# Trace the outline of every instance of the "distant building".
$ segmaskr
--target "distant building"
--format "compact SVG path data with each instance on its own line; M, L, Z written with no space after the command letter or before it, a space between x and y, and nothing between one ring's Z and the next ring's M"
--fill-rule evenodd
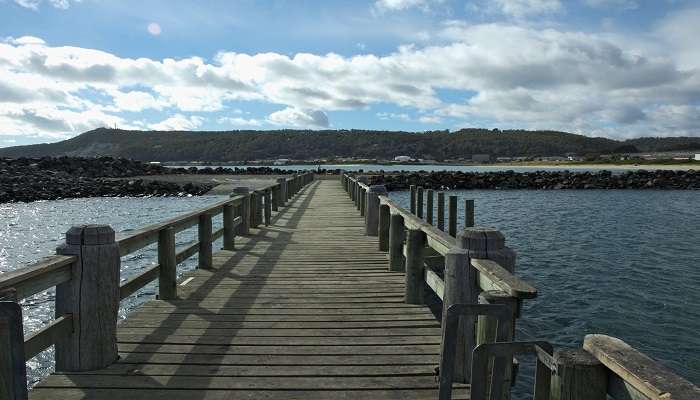
M291 160L287 159L278 159L273 162L273 165L279 166L281 165L285 165Z
M480 162L478 163L486 162L490 162L491 158L492 157L488 154L476 154L472 155L472 162Z
M700 154L695 154L694 156L694 160L696 161L700 161Z
M412 158L408 156L396 156L394 159L394 161L399 162L408 162L412 161Z

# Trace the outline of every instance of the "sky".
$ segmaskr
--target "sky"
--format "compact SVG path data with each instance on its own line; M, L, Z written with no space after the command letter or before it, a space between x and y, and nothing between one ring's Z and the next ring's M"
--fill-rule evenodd
M0 147L63 140L102 126L141 130L356 129L424 131L476 127L492 129L548 129L621 139L644 136L700 136L700 0L265 0L193 1L171 0L0 0Z

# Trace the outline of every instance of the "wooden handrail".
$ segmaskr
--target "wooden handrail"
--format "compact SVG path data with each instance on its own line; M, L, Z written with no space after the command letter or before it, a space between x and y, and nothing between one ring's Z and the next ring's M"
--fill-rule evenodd
M16 292L16 300L20 300L70 280L71 278L71 266L78 258L74 256L54 255L43 259L28 266L9 272L0 275L0 292L9 289L14 289Z
M71 314L65 314L52 321L37 331L29 335L24 338L24 354L25 360L29 360L55 343L62 337L73 331L73 320Z
M646 355L636 350L620 339L600 334L593 334L585 336L583 348L594 356L609 370L608 379L608 393L615 398L627 399L676 400L695 400L700 399L700 388L685 380Z

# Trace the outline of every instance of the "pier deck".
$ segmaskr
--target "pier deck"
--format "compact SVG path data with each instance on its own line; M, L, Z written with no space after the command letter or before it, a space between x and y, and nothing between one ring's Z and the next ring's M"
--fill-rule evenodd
M236 251L216 251L212 270L198 269L184 275L178 283L178 300L150 301L121 321L118 330L119 362L101 370L78 373L56 373L42 380L30 393L31 399L216 399L388 399L437 398L438 381L434 372L440 361L440 325L428 307L404 304L404 273L388 271L386 253L378 251L376 238L365 236L365 222L337 180L318 180L306 187L284 208L274 215L269 226L261 226L245 238L236 238ZM454 398L468 398L468 388L464 385L455 387Z

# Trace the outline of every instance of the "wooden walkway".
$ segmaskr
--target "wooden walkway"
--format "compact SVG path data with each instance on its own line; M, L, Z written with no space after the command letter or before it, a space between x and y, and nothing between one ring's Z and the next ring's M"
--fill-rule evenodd
M214 255L214 270L194 270L182 278L178 287L179 301L150 301L120 324L118 331L119 361L106 369L82 373L57 373L46 378L29 393L32 399L213 399L436 399L438 385L434 369L439 363L440 326L428 307L404 305L404 273L388 272L387 254L377 250L377 238L364 236L364 221L336 179L315 181L293 199L293 203L274 216L270 226L252 230L250 237L237 239L236 251L220 251ZM454 398L467 398L467 388L455 389Z

